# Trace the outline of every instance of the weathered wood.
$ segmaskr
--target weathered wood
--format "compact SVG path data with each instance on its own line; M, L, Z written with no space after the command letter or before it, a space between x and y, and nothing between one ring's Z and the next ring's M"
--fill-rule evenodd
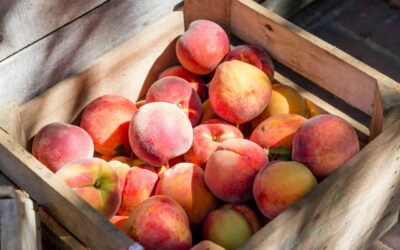
M100 55L126 41L148 24L157 20L171 11L180 0L110 0L70 23L10 57L0 63L0 105L15 99L20 104L24 103L61 80L77 72ZM54 1L44 1L49 4ZM88 1L79 1L83 3Z
M0 105L0 129L2 129L6 131L16 142L25 147L26 143L25 134L22 128L22 124L20 114L20 110L18 104L14 101L9 102L3 105Z
M289 208L251 238L242 249L365 249L378 239L393 222L392 217L397 214L400 207L400 122L398 118L392 126L371 142L360 152L320 184L302 200ZM385 149L376 154L376 149L380 147L385 144Z
M28 140L37 133L40 128L49 123L56 121L71 122L90 101L99 96L107 93L119 94L128 98L134 101L144 94L147 89L157 78L159 73L168 66L177 64L175 57L175 40L183 31L183 21L182 12L175 12L160 20L150 27L120 46L114 49L96 60L84 69L78 75L62 81L55 86L38 97L33 99L25 104L21 107L22 127Z
M26 46L31 44L58 28L80 16L106 1L107 0L88 0L84 1L76 0L54 0L50 1L46 0L2 0L0 3L0 32L1 36L0 45L0 61L18 51Z

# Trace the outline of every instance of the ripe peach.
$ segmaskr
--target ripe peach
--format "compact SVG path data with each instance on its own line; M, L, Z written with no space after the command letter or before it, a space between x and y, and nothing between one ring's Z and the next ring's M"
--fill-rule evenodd
M187 114L192 125L193 126L197 125L201 118L202 112L201 101L199 97L194 90L187 81L181 78L174 76L168 76L163 78L156 81L149 89L146 96L146 103L159 102L166 102L171 103L176 105L180 108Z
M139 158L154 166L158 166L159 167L167 163L167 161L188 151L193 141L193 131L192 126L186 114L174 104L162 102L156 102L152 103L149 103L141 107L133 117L129 129L129 138L132 149Z
M320 107L316 105L312 102L306 99L306 105L308 109L309 117L314 117L321 114L328 114L325 110Z
M208 98L202 105L203 114L201 119L201 123L203 123L208 120L215 119L221 119L215 112L210 104L210 102Z
M221 200L232 203L243 202L249 200L252 196L252 187L255 176L259 170L268 163L268 157L264 150L254 142L244 139L230 139L220 144L214 153L209 157L205 170L205 181L211 192Z
M116 160L110 160L108 163L114 170L117 175L119 182L119 186L122 193L125 183L126 179L126 177L130 169L130 166L126 163Z
M139 243L147 250L159 249L168 250L183 250L190 249L192 242L192 238L190 229L188 219L184 211L177 202L167 196L162 195L158 195L149 198L140 204L131 214L126 224L126 231L131 238Z
M211 241L207 240L203 240L191 248L190 250L224 250L226 249L216 244Z
M271 58L265 50L257 46L253 45L239 45L234 48L228 53L224 59L224 61L239 60L250 64L258 68L264 72L272 82L275 69Z
M161 177L156 190L156 194L169 196L180 204L188 216L189 222L192 227L196 227L203 220L207 213L216 207L218 203L216 198L209 190L204 181L204 171L197 165L190 163L179 163L166 171Z
M292 149L293 139L293 135L298 129L307 119L299 115L293 114L282 114L280 115L275 115L268 118L258 125L255 129L251 135L250 140L256 143L262 147L268 149L275 148L281 146L285 147L287 149Z
M250 237L252 235L259 230L260 226L257 216L250 208L245 205L239 204L227 204L216 210L210 212L205 219L203 227L203 237L205 240L209 240L219 245L228 250L238 248L246 242Z
M224 62L218 66L213 78L210 83L209 90L209 97L211 105L216 114L222 118L234 124L241 124L249 121L256 117L264 110L268 103L271 95L271 84L267 76L261 70L254 66L237 60Z
M32 154L49 169L54 172L55 172L67 163L82 158L89 158L93 156L94 150L93 142L89 135L84 130L79 127L63 123L51 123L42 128L34 138L32 146Z
M122 231L124 232L125 230L125 225L128 219L128 216L121 216L115 215L117 216L113 216L110 220L111 223L113 224Z
M118 155L129 152L130 149L128 137L128 131L129 123L137 109L134 103L124 97L115 95L104 95L92 101L85 109L82 114L80 127L87 131L92 138L93 139L95 151L105 155L112 156Z
M122 192L121 197L121 203L117 212L118 215L130 215L135 208L142 202L148 198L153 194L159 178L158 177L157 173L153 167L143 164L142 165L134 166L130 168L126 174L126 178Z
M258 207L263 214L269 219L273 219L288 207L307 194L317 183L317 181L308 168L301 163L293 161L274 161L260 170L257 175L254 182L253 189L254 196Z
M219 144L227 140L234 138L244 138L240 130L234 126L228 123L221 120L208 120L209 123L205 124L201 124L197 126L193 129L193 143L191 147L188 152L184 154L184 158L186 162L191 162L204 168L210 155L216 150Z
M177 65L166 69L159 75L159 79L169 76L176 76L185 79L192 87L198 95L202 101L203 100L204 100L206 96L206 87L204 83L204 82L200 76L192 73L181 66Z
M294 136L293 141L292 159L304 163L313 173L318 178L323 178L327 176L333 171L338 168L358 152L360 148L358 139L355 129L344 120L338 116L327 114L323 114L312 118L305 122L299 129Z
M176 54L178 59L182 66L191 72L200 75L208 74L215 70L215 69L229 51L229 40L225 31L216 23L206 20L196 20L190 24L186 32L179 37L176 44Z
M110 167L106 161L98 158L90 158L88 159L82 159L76 160L65 165L56 172L56 175L61 179L101 214L107 218L111 218L116 212L120 204L120 200L121 192L119 186L119 181L117 175L111 166Z
M273 84L272 87L272 92L271 99L266 108L262 112L259 116L252 120L253 128L257 127L260 123L269 117L279 114L296 114L300 115L304 117L308 117L308 110L304 98L299 94L297 90L289 86L281 84Z

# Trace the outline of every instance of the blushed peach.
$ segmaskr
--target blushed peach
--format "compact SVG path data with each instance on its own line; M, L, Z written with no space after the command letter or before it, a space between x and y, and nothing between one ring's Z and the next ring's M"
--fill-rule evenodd
M125 230L125 225L128 219L128 216L121 216L115 215L117 216L113 216L110 220L111 223L113 224L119 229L124 232Z
M313 187L317 185L317 181L308 168L301 163L292 161L274 161L260 170L257 175L254 182L253 189L254 197L258 207L260 210L267 218L272 219L279 215L283 211L308 193Z
M211 241L207 240L203 240L191 248L191 250L224 250L226 249L216 244Z
M52 171L55 172L64 165L72 161L83 158L89 158L93 156L94 150L93 142L89 135L84 130L79 127L63 123L51 123L40 129L38 133L34 138L32 146L32 155L36 158Z
M306 105L308 109L310 119L311 118L321 114L328 114L328 112L327 112L323 109L312 102L306 99Z
M93 140L95 151L101 154L109 156L121 155L121 154L129 152L130 149L128 135L128 131L129 123L137 109L134 103L124 97L115 95L105 95L94 99L84 110L81 119L80 127L87 131Z
M176 43L176 54L178 59L182 66L191 72L200 75L208 74L215 70L215 69L229 51L229 40L225 31L217 24L211 21L205 20L196 20L191 23L185 33L180 36Z
M216 114L222 118L234 124L241 124L250 121L259 115L266 108L271 96L271 84L267 76L261 70L254 66L237 60L224 62L218 66L213 78L210 83L209 90L209 97L211 105Z

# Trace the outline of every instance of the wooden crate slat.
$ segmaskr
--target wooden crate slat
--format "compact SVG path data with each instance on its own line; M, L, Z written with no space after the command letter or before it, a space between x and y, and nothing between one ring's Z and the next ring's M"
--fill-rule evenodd
M0 5L1 38L0 45L0 61L41 38L67 23L75 19L99 5L107 0L88 0L84 1L78 0L54 0L50 1L46 0L1 0Z

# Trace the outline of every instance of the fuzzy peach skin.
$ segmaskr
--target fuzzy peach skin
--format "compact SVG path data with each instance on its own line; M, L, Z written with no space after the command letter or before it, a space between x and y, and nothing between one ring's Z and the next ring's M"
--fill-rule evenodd
M293 161L274 161L260 170L255 179L253 187L253 191L255 200L259 209L268 219L272 219L279 215L284 210L307 194L313 187L317 185L317 180L306 166L301 163Z
M126 177L131 167L126 163L116 160L110 160L108 163L114 170L118 177L119 182L119 186L122 193L125 183Z
M122 231L125 231L125 225L128 219L128 216L121 216L115 215L117 216L113 216L110 220L110 222L116 226L116 227Z
M292 149L293 139L294 134L299 128L307 119L299 115L293 114L284 114L280 115L275 115L270 117L265 120L255 128L251 135L250 140L258 144L263 148L268 149L274 148L282 146L288 149Z
M205 182L213 194L220 199L226 202L234 203L247 201L252 198L252 187L255 176L260 169L269 163L268 156L263 149L254 142L244 139L230 139L220 144L214 153L212 153L207 163L205 170Z
M88 133L79 127L63 123L52 123L42 127L34 138L32 146L32 155L36 158L48 168L52 171L55 172L67 163L82 158L89 158L93 156L94 152L94 147L93 142Z
M212 241L213 242L228 250L233 250L237 249L245 243L250 237L252 235L259 230L260 226L257 216L248 206L241 204L226 204L220 208L209 213L204 221L203 230L203 239Z
M262 122L266 119L274 115L283 114L297 114L307 118L308 116L308 110L304 98L299 94L297 90L289 86L281 84L272 84L272 92L271 99L266 107L259 116L252 120L252 125L254 129Z
M156 194L161 195L167 195L179 203L185 211L188 217L190 225L194 228L202 221L209 211L217 207L218 201L214 195L209 190L204 181L204 170L198 166L191 163L179 163L166 171L160 179L156 190Z
M153 103L149 103L141 107L133 117L129 129L129 137L132 150L139 158L147 162L151 165L159 167L167 163L167 161L188 151L192 144L193 140L193 130L190 121L184 112L174 104L162 102L155 102Z
M159 178L157 173L153 167L144 164L140 165L131 167L127 173L124 185L121 196L121 203L117 212L118 215L130 215L135 208L142 202L148 198L153 194L157 184Z
M323 109L312 102L306 99L306 104L308 111L310 119L311 118L321 114L328 114L328 112Z
M71 162L65 165L56 172L56 175L75 191L80 196L99 212L101 214L108 219L114 216L120 204L120 198L121 194L118 177L113 168L109 166L107 162L98 158L91 158L87 159L82 159Z
M200 98L194 90L187 81L181 78L174 76L168 76L158 80L152 84L147 93L146 98L146 103L159 102L166 102L174 104L178 107L182 109L188 116L191 123L193 127L198 124L201 118L202 114L202 104Z
M250 64L258 68L264 72L272 82L275 69L271 58L265 50L260 47L253 45L239 45L234 48L225 56L224 61L239 60Z
M209 97L211 105L216 114L222 118L234 124L241 124L250 121L259 115L266 108L271 96L271 84L267 76L261 70L254 66L237 60L224 62L218 66L209 86Z
M80 127L87 131L92 138L93 139L95 151L104 155L111 156L119 155L123 153L127 153L130 149L128 135L128 127L133 115L137 110L135 104L126 98L121 96L113 95L104 95L92 101L85 109L82 114Z
M304 163L312 172L316 177L321 179L327 176L342 165L359 151L360 149L358 138L355 129L344 120L336 115L324 114L312 118L305 122L299 129L294 136L293 141L292 159Z
M147 250L183 250L190 249L192 245L192 237L187 216L181 206L175 201L167 196L162 195L158 195L149 198L140 204L130 215L126 224L126 232L133 240L138 242Z
M191 248L191 250L224 250L226 249L216 244L211 241L207 240L203 240Z
M215 70L215 69L229 51L229 40L225 31L216 23L206 20L196 20L191 23L185 33L182 34L178 39L176 43L176 54L179 61L183 67L194 74L203 75L210 73Z
M177 65L178 66L173 66L164 70L159 76L159 79L169 76L174 76L182 78L188 82L199 96L201 100L205 100L207 91L204 82L200 76L192 73L181 66Z
M232 125L228 123L221 120L207 120L213 123L201 124L197 126L193 129L193 143L191 147L188 152L184 154L184 158L186 162L191 162L204 168L210 155L216 150L219 144L227 140L235 138L243 138L243 135L239 129Z

